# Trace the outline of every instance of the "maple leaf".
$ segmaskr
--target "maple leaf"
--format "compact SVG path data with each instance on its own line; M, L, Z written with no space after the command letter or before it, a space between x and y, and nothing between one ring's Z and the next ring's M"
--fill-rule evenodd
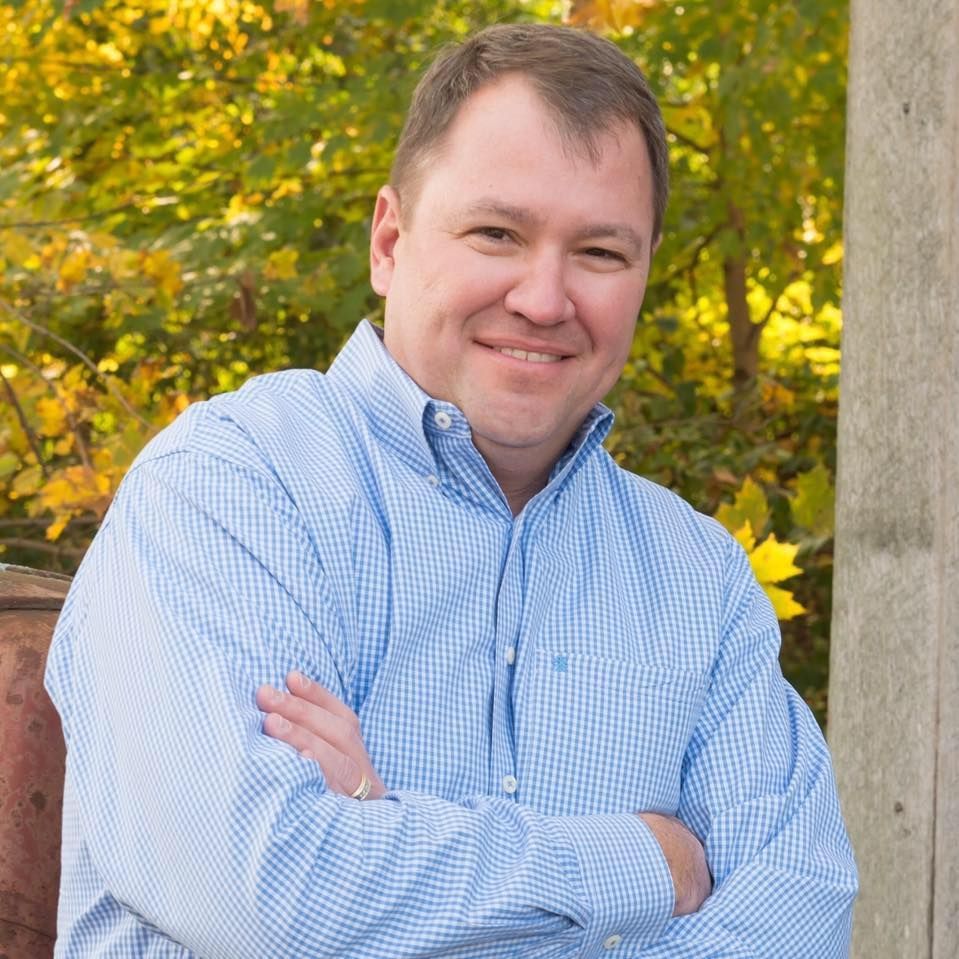
M800 574L802 570L794 564L799 548L797 544L780 542L773 533L757 545L751 522L747 519L739 528L733 531L733 535L746 552L752 569L757 580L769 599L779 619L783 621L791 619L805 612L805 608L795 600L793 593L774 584Z
M779 542L774 534L770 534L765 540L754 548L749 554L750 563L760 584L778 583L799 574L803 571L793 563L799 548L797 544Z
M748 476L737 493L732 504L725 503L720 505L715 514L715 518L730 532L735 535L748 521L754 534L761 533L769 521L769 505L764 491Z
M807 611L804 607L796 601L792 593L782 588L766 584L763 588L773 607L778 619L782 621L790 620Z
M796 495L791 502L791 512L795 523L820 537L829 537L833 535L834 525L835 492L831 482L829 473L824 464L818 463L814 468L797 476L795 480Z

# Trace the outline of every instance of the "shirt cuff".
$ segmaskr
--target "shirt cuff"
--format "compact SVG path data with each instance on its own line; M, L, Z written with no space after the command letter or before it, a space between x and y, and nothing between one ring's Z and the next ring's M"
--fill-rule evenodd
M580 887L586 906L585 941L581 956L633 955L642 947L660 938L674 909L674 888L671 874L660 845L649 828L637 814L554 817L550 823L556 829L558 846L568 853L560 857L565 867L573 872L570 878L574 888Z

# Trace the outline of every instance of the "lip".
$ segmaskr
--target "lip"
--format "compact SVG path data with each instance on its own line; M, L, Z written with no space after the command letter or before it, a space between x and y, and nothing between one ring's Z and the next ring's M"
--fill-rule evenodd
M526 353L544 354L559 358L559 361L539 362L534 365L551 365L570 358L573 354L553 344L515 339L498 339L494 341L475 340L477 344L505 358L529 364L531 361L500 352L505 349L514 350Z

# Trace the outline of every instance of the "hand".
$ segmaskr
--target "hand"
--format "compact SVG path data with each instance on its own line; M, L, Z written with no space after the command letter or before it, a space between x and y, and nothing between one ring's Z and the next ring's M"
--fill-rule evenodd
M673 880L675 896L674 916L686 915L697 911L712 892L712 880L706 862L704 848L696 836L677 818L656 813L647 812L639 814L660 844L667 862Z
M380 799L387 791L372 765L362 738L359 721L355 713L332 694L300 673L294 671L287 675L288 694L267 685L261 686L255 695L258 708L268 713L264 722L264 731L269 735L295 748L302 756L319 764L329 790L351 797L361 783L364 775L370 779L371 787L366 799Z

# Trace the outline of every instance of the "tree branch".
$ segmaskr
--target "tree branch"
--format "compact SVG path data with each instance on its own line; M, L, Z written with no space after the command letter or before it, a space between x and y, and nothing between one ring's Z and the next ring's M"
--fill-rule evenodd
M74 216L53 220L48 220L9 222L0 222L0 229L35 229L62 226L69 224L80 223L98 220L126 210L138 208L143 204L131 201L109 209L80 216Z
M128 413L146 428L151 437L157 432L156 428L137 412L123 396L118 392L109 379L104 376L90 357L73 344L41 324L27 318L7 304L4 300L0 299L0 306L10 316L35 332L52 339L75 356L103 383L107 390Z
M75 547L17 537L0 538L0 546L27 549L57 555L63 555L80 558L85 554L87 548Z
M757 329L757 336L762 330L776 311L781 300L789 286L801 276L801 272L796 270L792 270L777 296L773 298L771 303L765 314L761 320L754 322L754 325Z
M48 475L47 468L40 447L38 439L31 427L12 385L0 368L0 379L18 419L20 425L36 458L44 478Z
M679 132L671 127L667 126L666 131L668 135L673 137L682 144L708 158L712 156L710 149L705 147L697 143L689 137Z
M92 470L92 464L86 446L75 419L69 406L59 392L36 365L26 356L8 345L0 343L0 347L17 361L28 368L43 383L61 407L65 419L77 444L77 449L84 466ZM47 475L45 468L43 475Z

